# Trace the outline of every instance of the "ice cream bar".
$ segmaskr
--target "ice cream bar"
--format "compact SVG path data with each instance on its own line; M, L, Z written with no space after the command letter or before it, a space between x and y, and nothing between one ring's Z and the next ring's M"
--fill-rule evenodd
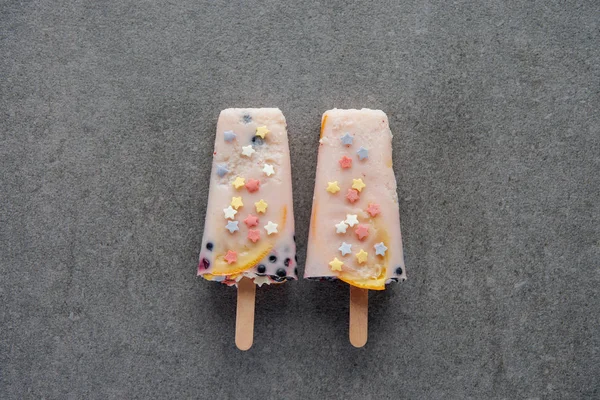
M258 285L283 282L297 278L290 160L285 118L278 108L223 109L218 120L213 156L213 161L202 246L199 258L198 274L209 280L221 282L229 286L237 285L242 278L246 277Z
M404 266L396 183L392 165L391 135L386 114L378 110L343 110L333 109L324 113L322 120L317 168L305 272L305 278L339 279L350 284L350 307L349 334L350 342L356 347L363 347L367 340L368 306L368 289L383 290L387 283L406 279Z
M206 279L238 287L235 343L240 350L249 350L253 341L253 334L256 285L286 282L297 277L290 160L285 118L280 110L275 108L254 109L226 109L221 112L217 125L209 193L201 251L199 257L198 274Z
M396 182L392 164L392 137L386 114L378 109L344 110L334 109L323 113L318 159L305 272L305 278L317 278L340 279L360 289L384 290L386 283L406 279L404 265Z

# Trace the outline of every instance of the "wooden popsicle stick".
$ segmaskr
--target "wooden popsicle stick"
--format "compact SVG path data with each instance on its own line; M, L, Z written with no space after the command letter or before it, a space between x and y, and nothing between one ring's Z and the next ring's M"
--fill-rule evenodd
M250 349L253 343L254 318L255 310L255 297L256 287L252 279L244 277L238 283L237 309L236 314L236 326L235 341L237 348L243 351Z
M349 326L349 338L352 345L358 348L362 347L366 344L368 336L368 289L363 289L350 285Z

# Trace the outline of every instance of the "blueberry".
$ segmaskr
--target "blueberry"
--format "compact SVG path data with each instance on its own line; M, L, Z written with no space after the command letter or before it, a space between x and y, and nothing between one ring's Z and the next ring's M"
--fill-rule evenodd
M289 267L291 260L290 258L286 258L284 262L285 267Z
M243 117L243 122L247 124L251 122L252 121L252 117L250 115L246 114Z
M207 269L210 267L210 262L207 258L203 258L202 260L202 264L206 270Z
M271 255L269 258L269 260L272 264L273 263L277 262L277 257L275 255Z
M212 242L208 242L206 245L206 249L210 251L214 250L213 249L213 244Z
M264 274L266 271L266 266L262 264L259 264L257 268L257 272L260 274Z
M254 136L251 141L253 145L262 145L264 144L264 140L259 136Z
M401 275L403 271L401 267L397 267L396 272L397 275Z
M282 278L286 276L287 275L285 269L281 268L278 268L276 272L277 276L282 277Z

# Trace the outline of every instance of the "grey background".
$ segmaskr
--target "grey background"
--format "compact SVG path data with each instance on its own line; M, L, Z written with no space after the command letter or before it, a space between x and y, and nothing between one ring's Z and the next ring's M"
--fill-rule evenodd
M0 398L85 398L398 399L596 399L600 397L600 204L600 3L596 1L493 1L375 1L286 2L274 1L52 1L0 2L0 186L0 312ZM347 341L348 290L345 285L302 281L258 290L255 345L248 353L234 348L235 290L195 278L205 208L216 120L220 109L236 106L279 106L287 117L292 153L294 196L301 273L304 261L321 112L330 108L371 107L386 110L394 134L394 156L409 281L370 296L370 339L365 349L353 349Z

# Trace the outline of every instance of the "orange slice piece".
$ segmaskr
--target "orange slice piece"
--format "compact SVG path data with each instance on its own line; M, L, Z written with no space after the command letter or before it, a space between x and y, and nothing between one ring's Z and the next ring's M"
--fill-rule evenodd
M213 276L226 276L241 273L253 267L257 264L270 253L278 237L271 238L273 239L263 241L248 251L239 252L238 257L236 262L232 264L228 264L224 258L226 254L218 254L213 263L213 269L210 274ZM285 226L287 211L286 207L283 207L281 214L280 226Z
M384 290L386 281L387 270L387 266L389 262L388 258L389 250L387 251L381 262L382 269L376 278L366 278L358 276L347 271L342 271L338 276L339 279L349 284L363 289L380 290ZM373 226L377 233L374 237L372 242L376 243L380 242L389 243L389 236L386 230L378 227L377 219L372 219Z

